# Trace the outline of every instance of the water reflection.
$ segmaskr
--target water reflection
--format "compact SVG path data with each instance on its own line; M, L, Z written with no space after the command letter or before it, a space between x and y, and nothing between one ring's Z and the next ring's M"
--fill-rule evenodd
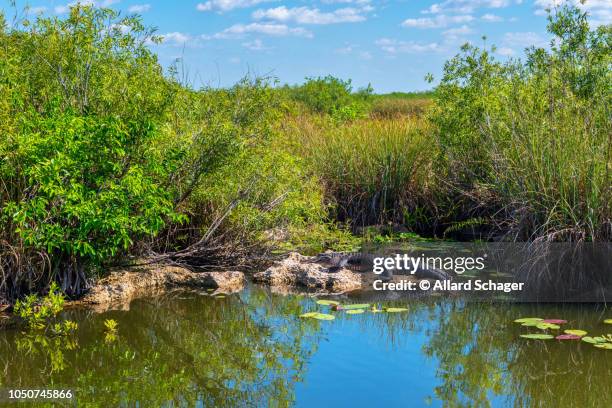
M297 318L302 312L323 309L308 297L279 295L254 287L241 294L219 299L193 292L177 292L132 302L129 311L111 311L101 314L83 310L71 310L65 315L79 323L78 333L73 339L51 339L22 334L18 329L0 331L0 387L21 388L71 388L76 390L79 405L108 406L140 405L145 406L326 406L333 405L372 406L487 406L582 407L612 406L609 384L612 372L612 353L578 342L530 341L517 337L525 330L511 321L526 316L555 317L570 320L573 326L595 333L606 333L606 327L601 322L609 311L592 305L518 305L463 302L459 299L412 300L408 313L386 314L338 315L338 319L328 322ZM117 337L109 342L104 326L106 318L118 321ZM409 301L400 299L386 304L405 305ZM354 301L363 302L366 294Z

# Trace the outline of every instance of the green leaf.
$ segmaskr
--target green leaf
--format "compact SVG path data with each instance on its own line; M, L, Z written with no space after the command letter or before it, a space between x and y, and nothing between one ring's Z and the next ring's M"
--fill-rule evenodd
M336 301L320 299L316 303L320 305L330 306L335 305L340 305L340 303Z
M349 314L360 314L364 313L364 309L354 309L352 310L347 310L346 313Z
M554 336L546 334L522 334L524 335L520 335L520 337L528 339L543 340L547 340L552 339L555 337Z
M602 343L600 344L596 344L594 345L595 347L610 350L612 350L612 343Z
M370 307L370 304L353 304L349 305L343 305L343 309L347 310L358 309L362 309Z
M527 318L520 318L513 321L516 323L522 323L535 322L539 322L543 320L544 319L535 317L531 317Z
M389 313L394 313L408 311L408 308L388 308L384 310Z
M316 312L311 312L300 315L300 317L311 318L317 319L320 320L334 320L335 316L329 314L325 314Z
M596 344L605 343L606 341L604 338L600 337L594 337L586 336L581 338L582 341L592 344Z
M580 336L584 336L588 333L587 332L583 330L573 329L567 329L569 330L564 330L564 333L569 334Z
M607 324L612 324L612 319L608 319L604 320L604 323Z
M558 325L550 323L538 323L536 326L537 328L542 330L551 329L556 329L554 330L561 328Z

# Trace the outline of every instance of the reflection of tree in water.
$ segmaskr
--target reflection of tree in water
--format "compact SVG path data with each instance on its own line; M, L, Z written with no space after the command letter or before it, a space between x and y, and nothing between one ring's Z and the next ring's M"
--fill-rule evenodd
M300 298L281 297L254 291L249 294L248 306L235 297L219 300L182 292L147 300L138 300L132 303L129 313L111 312L101 315L90 314L85 319L82 312L70 312L71 318L79 321L79 347L72 352L63 352L65 370L41 369L53 355L54 348L38 347L38 353L23 354L12 352L10 342L0 343L1 360L6 369L3 386L46 387L56 384L75 389L80 404L91 402L98 406L116 406L126 402L138 402L143 406L157 406L171 401L192 406L199 400L206 406L288 406L294 398L293 384L301 379L303 365L314 350L319 322L293 318L301 312ZM115 342L104 342L103 320L111 317L119 322L119 334Z
M438 377L442 382L436 389L436 395L448 407L468 406L473 407L497 405L524 407L612 407L612 395L609 391L609 381L612 376L612 362L609 354L584 343L549 341L529 341L518 337L526 330L511 322L516 318L526 316L562 317L576 323L574 328L600 327L592 330L603 330L592 307L565 306L505 305L501 304L467 303L440 303L436 328L424 350L425 354L438 360Z

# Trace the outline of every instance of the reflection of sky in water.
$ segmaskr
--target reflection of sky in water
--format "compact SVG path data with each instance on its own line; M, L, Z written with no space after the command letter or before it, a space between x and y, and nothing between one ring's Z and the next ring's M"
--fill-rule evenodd
M291 400L299 407L364 407L477 406L612 407L609 380L612 376L612 352L597 349L583 342L531 341L519 338L520 334L535 330L512 323L518 317L564 318L570 321L567 328L580 328L594 334L612 332L612 327L602 324L604 318L610 318L610 311L600 306L569 304L564 305L483 303L428 298L420 299L375 300L381 305L410 307L408 312L349 315L337 311L335 321L298 318L299 314L309 311L329 312L329 307L318 305L310 297L282 296L257 287L250 287L246 292L220 299L191 292L176 292L159 297L134 301L128 311L113 311L97 314L82 310L70 310L67 315L79 323L76 350L62 349L64 370L49 373L51 358L58 358L55 345L48 350L35 343L36 354L17 350L15 340L22 336L19 331L0 331L0 365L6 369L0 376L0 387L39 388L54 383L82 389L82 400L97 406L117 406L121 402L140 402L142 406L158 406L172 396L178 401L199 401L206 406L284 406ZM119 339L110 345L103 341L103 323L108 317L119 321ZM334 298L344 303L367 303L380 294L362 293L358 296Z

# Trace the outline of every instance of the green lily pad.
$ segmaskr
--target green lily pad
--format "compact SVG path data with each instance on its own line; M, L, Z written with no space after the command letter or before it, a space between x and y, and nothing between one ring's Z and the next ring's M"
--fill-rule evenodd
M394 313L408 311L408 309L406 308L388 308L384 310L389 313Z
M564 333L574 335L583 337L584 336L588 333L587 332L583 330L574 329L570 329L568 330L564 330Z
M610 350L612 350L612 343L602 343L600 344L596 344L594 345L595 347Z
M216 299L223 299L227 296L223 295L218 295L213 297Z
M537 328L542 330L551 329L558 329L561 327L557 325L550 323L540 323L536 325Z
M547 340L552 339L555 337L554 336L546 334L522 334L524 335L520 335L520 337L528 339L541 340Z
M364 313L364 309L353 309L351 310L347 310L346 313L349 314L360 314Z
M320 305L331 306L335 305L336 306L340 304L339 302L331 300L320 299L315 302Z
M370 307L370 304L351 304L349 305L345 305L344 304L343 309L347 310L360 309L364 309Z
M608 319L604 320L604 323L607 324L612 324L612 319Z
M300 317L311 318L312 318L320 320L331 320L335 319L335 316L329 314L325 314L316 312L310 312L300 315Z
M544 319L539 318L535 317L537 318L529 317L531 318L522 318L514 320L515 323L519 323L536 322L540 322Z
M521 324L522 326L531 327L536 327L542 321L532 320L531 321L527 321Z
M586 336L581 338L582 341L592 344L597 344L604 343L606 342L604 338L600 337L594 337Z

